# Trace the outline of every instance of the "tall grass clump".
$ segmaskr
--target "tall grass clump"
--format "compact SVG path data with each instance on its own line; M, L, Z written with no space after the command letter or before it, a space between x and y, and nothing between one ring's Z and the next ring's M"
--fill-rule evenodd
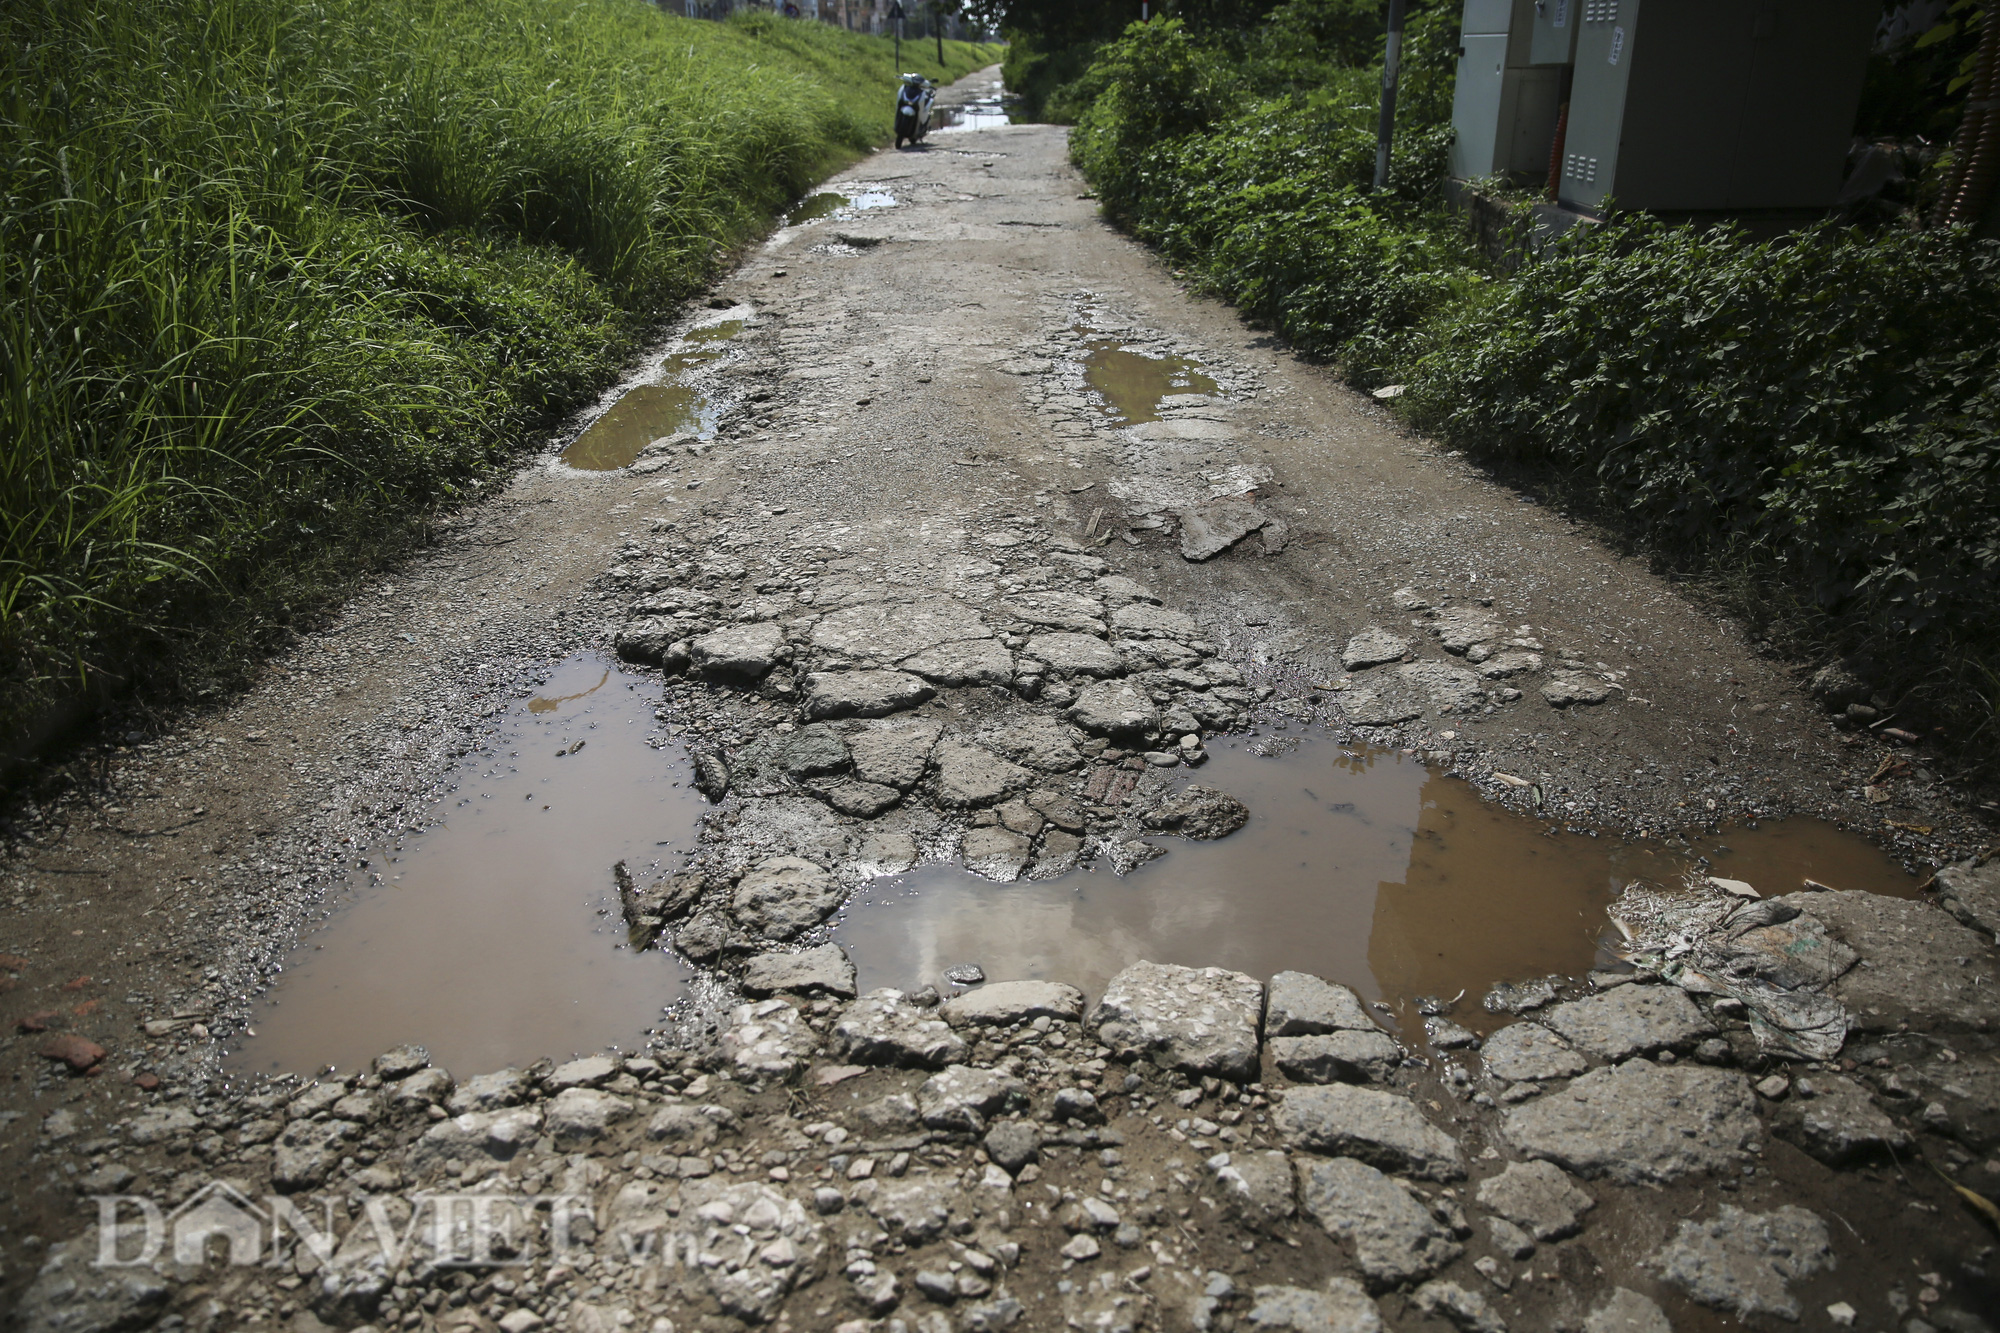
M720 260L820 177L889 134L894 68L890 42L764 15L717 24L671 17L635 0L152 0L145 5L16 0L0 16L0 636L0 753L18 757L103 686L142 686L152 697L230 671L518 447L527 432L609 383L651 324L710 277ZM995 55L959 42L931 74L954 78Z

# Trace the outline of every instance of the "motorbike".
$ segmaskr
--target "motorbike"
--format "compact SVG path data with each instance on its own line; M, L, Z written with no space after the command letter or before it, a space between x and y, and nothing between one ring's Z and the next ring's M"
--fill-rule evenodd
M897 97L895 119L895 147L900 149L906 141L913 144L921 141L929 129L935 92L934 85L921 74L909 73L902 76L902 82Z

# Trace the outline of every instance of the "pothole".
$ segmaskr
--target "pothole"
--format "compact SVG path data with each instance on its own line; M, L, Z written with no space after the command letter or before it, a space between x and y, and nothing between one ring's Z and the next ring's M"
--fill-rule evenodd
M1417 998L1466 996L1451 1013L1475 1030L1500 1020L1479 1010L1479 1000L1493 984L1609 966L1607 905L1633 879L1670 887L1705 873L1746 880L1768 895L1797 891L1807 878L1838 888L1914 897L1917 882L1864 839L1816 820L1795 819L1672 843L1565 832L1487 802L1469 785L1396 752L1369 752L1312 736L1268 758L1248 739L1220 746L1191 780L1229 792L1252 812L1245 828L1214 843L1155 837L1168 854L1120 878L1100 868L1041 882L991 883L955 866L932 866L871 883L855 894L830 932L857 965L861 988L946 986L945 968L971 962L992 978L1066 981L1096 996L1110 977L1136 960L1223 967L1263 978L1294 969L1338 980L1406 1018Z
M663 690L658 680L628 676L601 658L585 655L566 660L532 698L515 702L484 749L465 758L453 792L437 807L426 830L393 844L354 850L354 872L323 925L302 940L231 1065L242 1070L311 1072L329 1064L350 1071L403 1042L423 1044L440 1066L463 1070L493 1069L551 1054L639 1046L665 1005L685 995L691 972L676 957L629 950L611 867L623 859L636 875L691 845L702 808L678 748L667 743L655 715Z
M1158 420L1168 398L1183 395L1213 395L1220 391L1215 380L1200 370L1196 362L1177 356L1154 356L1133 349L1113 340L1094 340L1084 358L1086 383L1104 399L1106 414L1119 418L1122 424L1135 425Z
M685 378L693 371L728 355L726 344L744 330L745 320L732 319L690 330L679 337L685 348L668 354L660 363L658 381L635 384L576 438L561 454L563 464L583 471L609 471L632 465L655 441L690 432L709 439L715 433L721 406Z

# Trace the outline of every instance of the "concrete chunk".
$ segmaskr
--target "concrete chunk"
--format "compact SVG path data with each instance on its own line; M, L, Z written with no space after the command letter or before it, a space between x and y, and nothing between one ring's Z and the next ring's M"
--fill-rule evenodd
M1369 1017L1358 996L1350 988L1298 971L1284 971L1272 977L1269 987L1263 1031L1266 1037L1290 1037L1346 1030L1373 1031L1378 1027Z
M1371 1289L1380 1290L1423 1278L1456 1260L1464 1249L1403 1186L1366 1163L1343 1157L1328 1161L1299 1164L1300 1195L1305 1207L1327 1232L1348 1244Z
M1504 1136L1526 1154L1547 1159L1587 1178L1603 1177L1630 1184L1646 1181L1665 1184L1702 1170L1735 1172L1761 1136L1755 1098L1747 1080L1740 1073L1686 1065L1660 1066L1639 1057L1622 1065L1595 1069L1562 1088L1505 1113Z
M1684 990L1668 985L1628 985L1551 1007L1540 1021L1580 1050L1602 1059L1615 1060L1663 1049L1682 1050L1715 1029Z
M1384 1169L1440 1181L1460 1179L1466 1174L1455 1140L1425 1119L1409 1098L1399 1093L1344 1085L1292 1088L1284 1094L1272 1118L1281 1140L1294 1149L1330 1155L1348 1155Z
M971 1024L1004 1026L1045 1016L1058 1021L1071 1022L1081 1020L1084 1004L1083 992L1067 984L1037 980L1016 980L990 983L949 1000L941 1008L946 1021L956 1026Z
M1100 1041L1122 1059L1145 1057L1163 1068L1246 1081L1256 1078L1259 1060L1258 1026L1262 1007L1262 985L1254 978L1216 968L1199 969L1141 961L1114 975L1088 1021Z
M1512 1081L1541 1080L1570 1077L1584 1072L1589 1065L1569 1044L1539 1023L1524 1022L1511 1024L1498 1030L1486 1039L1480 1053L1486 1072L1494 1077Z
M829 944L795 953L767 953L751 958L746 965L742 980L743 990L754 995L766 995L778 991L803 993L820 992L849 997L856 994L857 969L839 945Z

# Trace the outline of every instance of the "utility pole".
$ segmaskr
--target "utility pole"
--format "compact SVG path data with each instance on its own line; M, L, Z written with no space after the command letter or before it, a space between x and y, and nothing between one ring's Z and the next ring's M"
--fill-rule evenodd
M905 12L901 0L892 0L888 13L895 26L895 65L899 79L902 71L902 64L900 56L900 48L903 37L903 24Z
M942 34L944 11L944 5L941 0L933 0L932 7L932 18L935 33L938 62L942 68L944 61L944 55L942 41Z
M1373 189L1378 193L1387 189L1393 134L1406 0L1389 0L1376 164Z

